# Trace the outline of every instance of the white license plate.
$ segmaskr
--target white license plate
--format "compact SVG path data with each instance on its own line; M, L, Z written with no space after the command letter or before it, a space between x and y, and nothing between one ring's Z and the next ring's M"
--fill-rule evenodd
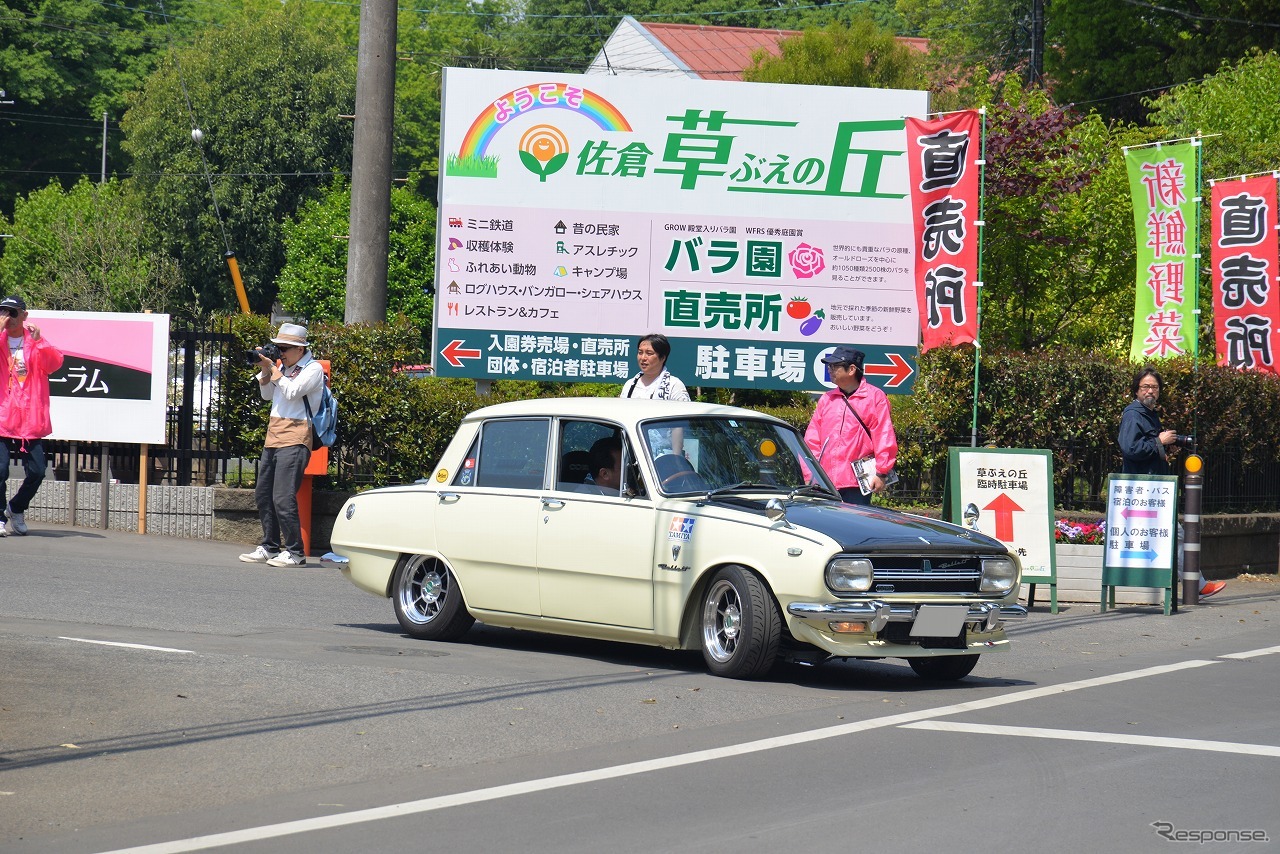
M917 637L953 638L959 636L969 610L967 605L923 605L919 609L910 631L910 636Z

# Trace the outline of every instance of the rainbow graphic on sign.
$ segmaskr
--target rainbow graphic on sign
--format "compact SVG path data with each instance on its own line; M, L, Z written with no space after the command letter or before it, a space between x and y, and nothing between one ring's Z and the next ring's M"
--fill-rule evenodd
M476 117L464 137L457 154L449 157L448 171L452 174L479 175L472 169L458 167L467 164L476 164L489 160L487 150L495 136L515 119L538 110L554 109L566 110L584 117L603 130L610 132L630 132L632 127L617 107L600 95L588 89L563 83L547 82L530 84L513 90L497 98ZM489 177L496 177L496 166Z

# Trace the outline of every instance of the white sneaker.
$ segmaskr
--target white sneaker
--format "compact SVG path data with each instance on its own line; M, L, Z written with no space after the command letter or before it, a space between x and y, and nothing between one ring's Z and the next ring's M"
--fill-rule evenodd
M276 557L276 554L269 551L263 546L259 545L254 551L239 555L239 560L244 562L253 563L265 563Z
M6 537L9 533L3 520L0 520L0 537Z
M267 560L267 564L274 567L297 567L306 565L306 560L305 556L298 556L287 550L281 552L276 556Z
M5 515L9 521L12 528L12 532L21 535L26 535L29 529L25 522L25 518L24 513L15 513L8 507L6 507Z

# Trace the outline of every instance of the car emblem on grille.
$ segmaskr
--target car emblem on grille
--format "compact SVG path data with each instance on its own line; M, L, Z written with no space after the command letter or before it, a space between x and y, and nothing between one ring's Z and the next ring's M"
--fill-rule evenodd
M895 586L890 584L877 584L875 590L878 593L891 593L895 591Z

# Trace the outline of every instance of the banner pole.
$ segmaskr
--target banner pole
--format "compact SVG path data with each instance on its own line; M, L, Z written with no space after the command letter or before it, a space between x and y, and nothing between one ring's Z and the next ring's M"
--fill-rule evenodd
M977 447L977 432L979 397L979 373L981 357L982 295L984 285L982 276L985 221L985 170L986 166L985 143L986 108L982 106L979 110L981 118L979 174L979 209L977 222L978 230L977 281L976 307L977 319L974 344L975 358L973 385L973 405L971 427L971 447Z
M1198 388L1199 366L1199 336L1201 332L1201 308L1199 302L1199 294L1202 267L1201 238L1203 195L1203 139L1198 136L1191 142L1196 151L1196 230L1197 244L1193 255L1195 287L1192 296L1192 308L1194 320L1194 333L1192 347L1193 369L1192 409L1193 427L1193 436L1198 435Z

